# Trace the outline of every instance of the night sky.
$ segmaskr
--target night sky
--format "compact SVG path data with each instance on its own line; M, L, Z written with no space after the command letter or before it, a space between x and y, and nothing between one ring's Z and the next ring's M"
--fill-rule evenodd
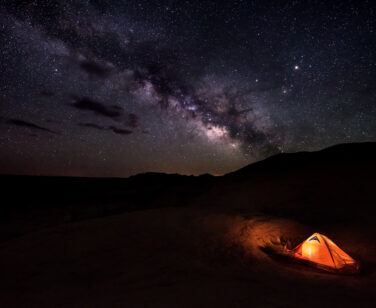
M276 153L320 149L337 143L376 141L376 54L375 9L371 1L203 1L10 1L0 3L0 173L82 176L125 176L148 171L189 174L211 173L217 175L231 171Z

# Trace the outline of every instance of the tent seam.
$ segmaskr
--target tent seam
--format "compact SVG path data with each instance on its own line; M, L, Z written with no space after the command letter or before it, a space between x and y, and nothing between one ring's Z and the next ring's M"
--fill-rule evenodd
M333 256L328 244L327 243L324 237L322 235L322 238L329 252L333 262L333 264L335 268L336 269L337 269Z

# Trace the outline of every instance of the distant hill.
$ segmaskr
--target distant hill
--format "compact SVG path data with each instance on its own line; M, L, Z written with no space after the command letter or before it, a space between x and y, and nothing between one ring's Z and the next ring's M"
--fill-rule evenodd
M250 165L221 177L208 193L202 196L198 203L202 205L218 207L237 212L259 211L273 215L280 215L313 222L326 222L333 219L346 223L357 221L355 220L374 222L376 210L376 143L355 143L336 145L317 152L306 152L279 154Z
M151 173L140 174L126 179L112 178L93 178L17 176L5 175L0 176L2 184L2 197L0 223L12 225L16 222L24 227L9 231L5 226L0 239L23 233L25 228L31 228L119 214L128 211L133 211L164 207L195 207L212 209L244 215L260 212L264 214L288 217L302 221L316 223L326 223L334 219L344 224L360 222L365 223L373 223L376 217L376 143L354 143L337 145L317 152L307 152L279 154L219 177L209 175L195 176L186 176L175 174ZM32 219L34 224L27 224Z
M249 165L245 167L225 175L227 177L240 177L262 172L273 173L284 171L289 171L304 168L309 168L323 166L329 164L333 166L350 165L365 165L376 164L376 143L370 142L366 143L351 143L335 145L319 151L311 152L283 153L272 156L266 159Z

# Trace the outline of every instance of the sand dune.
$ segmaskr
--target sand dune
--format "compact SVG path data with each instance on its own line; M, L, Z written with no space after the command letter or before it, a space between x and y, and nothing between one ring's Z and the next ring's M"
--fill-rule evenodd
M376 300L374 290L376 275L373 271L357 276L341 276L323 273L309 268L271 258L260 249L266 245L277 245L282 240L293 245L313 230L288 220L260 216L248 219L238 216L230 216L206 211L186 209L157 209L68 224L30 234L1 244L1 302L7 307L184 307L213 305L217 307L274 306L298 306L303 301L307 307L338 305L366 307ZM341 235L344 230L333 230L330 234L344 249L356 253L356 257L364 257L358 247ZM357 237L353 235L350 240L356 240L360 246L371 244L370 239L358 232Z

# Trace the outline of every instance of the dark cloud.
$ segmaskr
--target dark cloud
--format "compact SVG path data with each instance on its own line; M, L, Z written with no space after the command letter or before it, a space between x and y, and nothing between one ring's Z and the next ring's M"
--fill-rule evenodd
M117 134L124 135L128 135L132 133L133 132L127 129L114 126L109 126L107 127L103 126L93 123L78 123L79 126L83 127L92 128L100 130L107 131L109 130Z
M45 119L45 122L48 123L52 123L61 124L61 121L52 119Z
M47 90L41 90L40 94L43 96L48 97L52 97L56 94L54 92Z
M114 133L124 135L128 135L132 133L133 132L127 129L124 129L113 126L109 126L108 128L114 132Z
M99 63L92 61L82 61L80 64L80 68L87 73L92 77L105 78L109 76L110 72L110 68L103 65Z
M123 115L123 111L121 107L112 105L111 106L107 106L99 102L93 100L87 97L83 97L79 98L77 97L73 97L74 101L74 103L70 106L72 106L77 109L90 111L98 115L111 118L116 119L122 116Z
M134 128L138 127L139 123L139 116L135 115L137 114L131 113L129 115L128 113L127 122L127 126Z
M17 119L9 119L7 122L8 124L16 126L23 127L35 130L39 130L47 132L54 134L59 134L59 133L44 127L37 125L33 123Z
M122 111L123 109L123 108L117 105L110 105L109 107L115 110L117 110Z
M78 123L79 126L84 127L93 128L101 130L106 130L106 127L93 123Z

